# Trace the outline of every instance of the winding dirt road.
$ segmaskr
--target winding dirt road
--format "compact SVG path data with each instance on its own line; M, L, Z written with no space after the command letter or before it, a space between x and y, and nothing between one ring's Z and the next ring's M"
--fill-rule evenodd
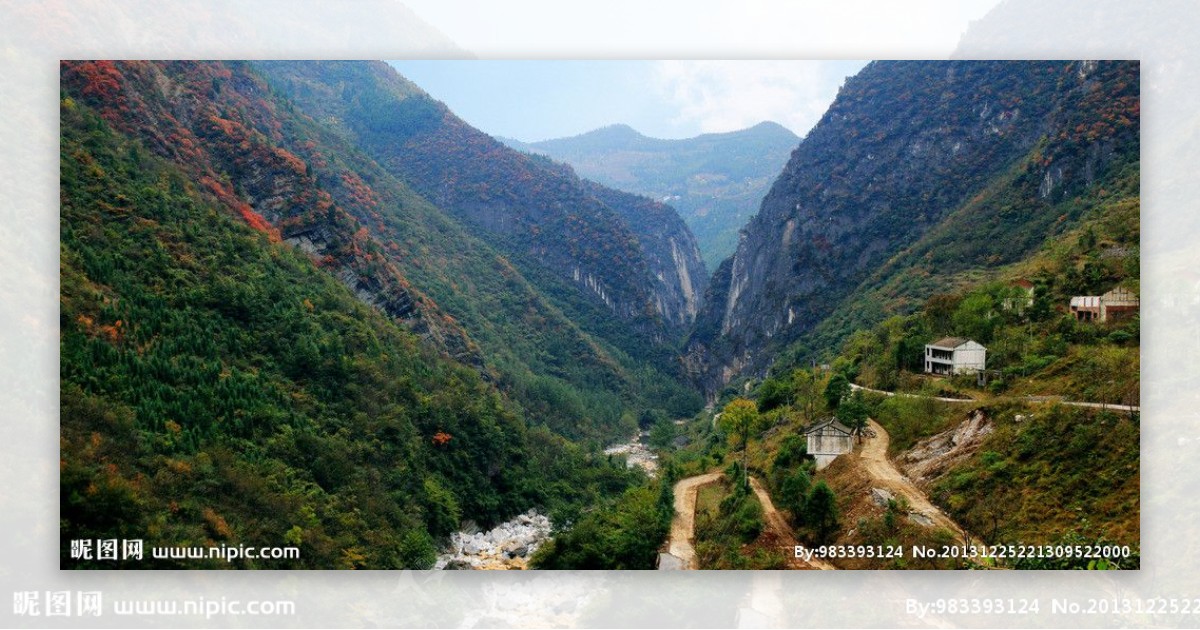
M693 545L696 506L699 488L719 481L723 475L719 471L682 479L674 486L674 515L671 526L668 553L678 559L686 570L699 569ZM768 493L758 480L751 477L751 487L762 506L766 525L787 548L790 567L798 569L810 569L833 570L837 568L817 558L809 562L791 556L790 550L796 545L795 535L785 519L774 506Z
M894 494L904 496L908 502L910 513L916 513L932 522L934 526L943 528L953 533L958 541L965 544L982 544L930 502L924 493L895 467L887 455L890 437L886 430L874 420L868 420L868 426L876 436L865 439L860 455L864 469L872 478L872 484L884 487Z
M872 486L885 488L894 495L905 497L911 513L929 521L930 525L950 531L960 543L982 545L980 541L973 537L929 501L924 492L896 468L887 455L890 437L886 430L874 420L868 420L868 426L875 436L865 439L859 454L862 470L870 477ZM693 544L697 498L700 488L719 481L722 477L722 472L712 472L683 479L674 486L674 515L671 526L668 553L678 559L684 569L699 569ZM751 486L762 507L766 526L781 541L790 548L796 544L794 533L784 517L775 507L768 493L758 479L751 477ZM793 557L789 553L789 564L792 568L805 569L836 570L835 566L815 558L808 562Z
M694 519L698 492L701 487L719 481L723 475L719 471L691 477L678 481L674 487L674 515L671 525L668 553L681 561L685 569L698 569L692 542L694 531Z
M822 560L815 557L808 561L795 557L791 551L797 544L792 529L785 519L774 506L769 495L757 478L751 477L751 487L761 504L768 529L772 531L787 547L789 564L792 568L803 569L833 570L837 568Z

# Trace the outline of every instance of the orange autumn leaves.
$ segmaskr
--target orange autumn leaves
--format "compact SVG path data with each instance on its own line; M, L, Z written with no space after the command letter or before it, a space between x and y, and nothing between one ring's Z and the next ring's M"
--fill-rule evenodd
M103 324L97 325L92 317L81 314L75 319L80 326L87 334L98 337L102 337L113 343L117 343L123 339L124 332L122 320L117 320L111 324Z

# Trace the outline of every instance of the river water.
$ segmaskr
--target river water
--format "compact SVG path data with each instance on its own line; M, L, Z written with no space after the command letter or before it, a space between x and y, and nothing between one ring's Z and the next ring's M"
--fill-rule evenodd
M451 535L450 546L437 559L433 569L499 570L528 568L529 560L540 545L550 538L552 526L549 518L532 509L527 512L501 524L486 532L457 532Z
M499 570L526 569L534 552L551 537L552 524L549 518L532 509L485 532L460 531L451 535L449 546L437 558L433 569ZM648 431L640 431L633 435L629 441L611 446L604 450L605 454L625 457L627 467L641 467L651 478L657 475L658 457L647 445Z
M627 467L640 467L652 478L657 477L658 457L647 445L649 431L639 431L627 442L615 445L605 449L604 453L608 455L620 455L625 457Z

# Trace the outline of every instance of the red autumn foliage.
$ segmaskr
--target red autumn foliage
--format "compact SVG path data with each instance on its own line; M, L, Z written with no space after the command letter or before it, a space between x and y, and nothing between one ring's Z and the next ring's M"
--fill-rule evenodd
M96 100L113 104L119 104L125 102L120 87L124 77L118 69L113 61L101 60L76 63L71 68L71 72L75 75L74 79L82 85L81 93Z
M270 224L266 219L256 212L248 205L243 203L239 205L238 210L241 215L248 225L255 229L268 235L272 241L277 242L281 240L279 230Z
M409 285L361 220L372 217L371 232L380 229L384 199L357 173L334 167L320 151L321 142L301 129L285 128L273 103L262 97L270 88L252 69L211 62L68 62L62 64L62 85L66 94L96 111L116 129L140 138L151 151L184 167L198 187L255 230L266 233L272 241L281 241L283 233L292 234L319 227L334 236L313 258L318 266L347 271L375 285L385 294L405 292L413 297L421 313L433 309L421 293ZM89 333L117 338L92 323ZM456 324L442 334L464 335ZM257 211L271 207L270 220Z
M122 320L117 320L111 324L106 324L96 325L94 319L89 316L81 314L77 317L76 321L86 334L96 337L104 338L110 343L116 344L121 342L124 338L125 329Z
M276 156L282 159L285 165L291 170L297 174L303 175L306 171L306 166L303 160L285 149L276 146L273 151Z
M351 200L356 203L364 207L374 208L379 206L379 200L378 196L371 187L356 174L349 171L341 173L341 180Z

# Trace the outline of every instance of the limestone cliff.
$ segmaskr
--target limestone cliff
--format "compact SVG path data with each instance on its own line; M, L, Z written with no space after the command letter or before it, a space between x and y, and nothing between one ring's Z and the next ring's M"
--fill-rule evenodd
M720 289L706 305L688 345L688 362L711 395L739 372L764 370L777 351L802 338L865 283L895 269L898 260L934 275L944 268L986 268L1018 260L1087 210L1070 205L1081 193L1103 179L1113 165L1137 156L1138 70L1136 62L875 62L847 81L829 110L801 143L744 231L735 254L718 271L711 283ZM860 306L882 315L877 304ZM911 300L927 298L914 290Z

